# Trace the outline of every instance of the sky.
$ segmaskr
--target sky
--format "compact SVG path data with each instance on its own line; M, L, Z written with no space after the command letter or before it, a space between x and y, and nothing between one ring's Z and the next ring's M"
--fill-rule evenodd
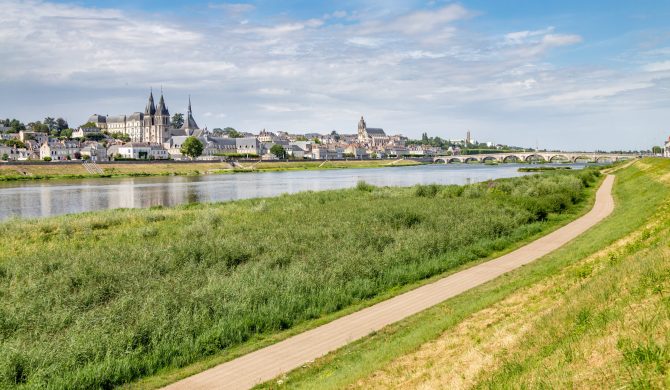
M463 139L469 129L476 141L565 150L638 150L661 144L670 134L670 1L589 1L483 0L461 1L369 0L309 1L304 0L231 2L217 1L141 1L119 0L81 1L0 0L0 116L29 122L49 116L66 118L73 127L84 123L91 114L114 115L143 111L151 88L157 95L162 90L171 113L184 113L191 95L194 116L201 128L232 127L244 131L330 132L355 133L359 117L364 115L368 126L418 139L423 132L449 139Z

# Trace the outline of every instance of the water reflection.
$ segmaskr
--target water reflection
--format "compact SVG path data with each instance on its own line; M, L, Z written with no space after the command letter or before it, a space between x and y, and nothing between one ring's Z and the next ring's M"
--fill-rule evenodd
M505 177L519 176L518 165L514 164L496 166L476 165L433 165L405 167L311 171L295 171L183 177L161 177L28 182L14 182L0 184L0 220L14 216L23 217L36 217L114 208L144 208L154 206L170 206L187 203L218 201L257 197L275 196L280 194L311 190L316 191L352 187L360 180L379 186L408 186L416 184L463 184ZM578 169L584 165L570 165Z

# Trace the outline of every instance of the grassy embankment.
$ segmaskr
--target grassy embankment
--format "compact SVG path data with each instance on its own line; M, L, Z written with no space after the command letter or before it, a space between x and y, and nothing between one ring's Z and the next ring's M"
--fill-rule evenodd
M352 168L370 168L398 166L418 165L422 163L410 160L353 160L351 161L304 161L241 163L241 166L234 167L227 162L171 163L121 164L97 164L105 172L101 174L90 174L82 164L62 164L18 165L0 164L0 181L32 180L47 179L71 179L117 177L185 175L218 174L246 172L261 172L295 170L337 169Z
M402 288L506 249L561 224L583 211L590 189L583 186L596 180L592 170L531 176L466 186L420 186L409 188L377 188L363 184L354 189L300 194L219 204L194 204L171 209L117 210L33 220L0 223L0 386L92 388L119 385L154 373L171 371L211 356L223 360L243 351L243 345L259 346L284 329L296 330L392 294Z
M467 388L670 388L670 192L670 160L646 159L617 173L615 189L616 210L612 216L571 243L542 259L352 344L288 375L260 386L266 388Z

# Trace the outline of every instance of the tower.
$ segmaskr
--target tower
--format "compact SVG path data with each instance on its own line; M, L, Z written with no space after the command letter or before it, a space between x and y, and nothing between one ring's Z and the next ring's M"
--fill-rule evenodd
M199 129L197 124L194 119L192 113L190 94L189 97L189 101L186 118L184 118L184 122L182 128L180 129L184 130L185 134L185 135L189 136L193 134L195 130Z
M154 124L151 130L150 142L157 143L162 143L166 141L169 137L168 131L170 127L170 116L169 111L165 103L162 91L158 106L155 110Z
M367 128L363 117L362 115L358 125L358 140L362 142L367 140Z

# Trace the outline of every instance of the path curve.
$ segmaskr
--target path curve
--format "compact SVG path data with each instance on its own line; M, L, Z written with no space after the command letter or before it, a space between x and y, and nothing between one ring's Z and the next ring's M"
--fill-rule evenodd
M440 303L445 300L498 277L505 273L518 268L550 253L572 240L611 214L614 208L614 203L611 193L614 182L614 176L608 175L597 192L594 207L585 215L563 227L533 242L505 255L487 262L477 265L338 319L275 344L240 357L184 379L166 387L166 389L246 389L299 367L311 361L382 328Z

